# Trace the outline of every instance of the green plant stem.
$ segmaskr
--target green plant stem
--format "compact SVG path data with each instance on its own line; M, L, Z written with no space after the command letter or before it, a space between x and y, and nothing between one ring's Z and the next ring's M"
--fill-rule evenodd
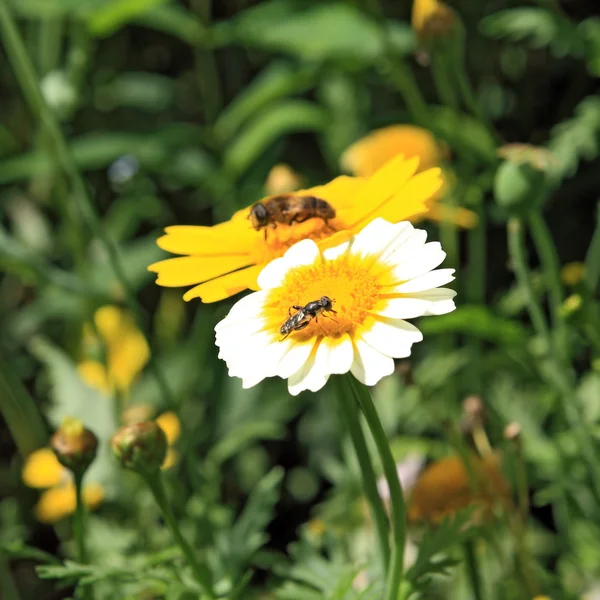
M475 600L483 600L484 596L483 593L481 577L473 540L466 540L463 545L467 575L472 589Z
M431 71L438 96L441 102L453 110L458 111L459 105L455 90L453 87L446 64L445 58L436 53L431 56Z
M384 600L397 600L403 579L404 553L406 537L406 507L396 465L386 435L367 387L361 384L350 375L346 376L364 415L376 445L390 492L393 546L385 588Z
M42 419L35 402L21 382L13 369L0 353L0 413L3 417L20 454L24 458L34 451L47 443L48 435Z
M426 126L428 122L428 110L427 105L418 87L413 74L408 66L403 61L397 60L388 65L389 69L389 78L391 82L398 90L402 96L413 119L416 123L421 125Z
M83 474L76 474L74 477L74 481L76 497L76 507L74 517L74 530L77 547L78 561L83 564L88 564L88 558L85 537L85 508L82 497L83 481Z
M564 292L560 277L560 265L555 246L546 223L539 211L533 211L528 220L529 226L535 246L541 262L545 280L549 290L550 310L553 325L557 333L556 353L563 359L569 357L568 344L568 332L561 311L564 300Z
M197 581L202 588L206 596L211 599L215 598L212 588L212 577L210 572L203 564L199 563L191 546L182 534L176 519L173 513L165 492L161 472L154 472L143 475L144 479L151 491L161 511L167 525L176 542L181 549L191 568Z
M523 223L517 218L511 218L507 224L509 253L519 282L525 290L528 310L534 329L538 335L544 339L546 347L548 366L544 371L545 376L553 385L561 398L564 415L570 428L581 433L577 438L580 446L582 457L588 470L591 482L591 490L597 503L600 505L600 465L598 461L592 432L584 421L577 403L577 396L573 388L571 374L564 363L553 351L552 339L541 308L538 303L534 293L526 258L523 240Z
M387 574L390 558L389 535L390 529L383 502L378 492L377 481L362 428L360 423L358 410L354 400L354 392L344 377L335 378L336 389L340 404L341 413L349 432L354 447L361 471L364 491L368 503L375 528L382 564L382 573Z
M145 331L142 315L133 290L125 274L117 248L104 229L87 190L85 183L77 168L60 127L54 115L48 106L41 92L36 74L9 8L5 2L0 2L0 24L6 52L28 103L46 132L53 147L55 158L67 176L77 201L81 214L94 236L97 237L107 252L111 266L125 293L126 303L134 315L141 330ZM173 409L176 404L165 379L155 360L151 358L149 366L156 380L166 405Z
M589 289L592 294L595 294L600 278L600 202L597 207L596 222L596 226L589 246L585 258L585 280Z

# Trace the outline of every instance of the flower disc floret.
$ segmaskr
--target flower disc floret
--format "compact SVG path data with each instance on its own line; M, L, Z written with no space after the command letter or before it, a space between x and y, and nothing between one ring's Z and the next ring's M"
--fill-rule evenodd
M422 340L422 333L404 319L427 315L443 314L454 310L454 290L438 287L453 280L453 269L434 270L446 256L437 242L426 243L426 233L405 222L393 225L382 219L376 219L350 241L323 251L311 240L304 240L293 246L281 257L272 261L258 276L259 291L247 296L234 305L229 314L216 326L216 342L232 376L241 377L244 387L251 387L266 377L275 376L288 379L288 388L293 395L305 390L316 391L324 385L331 374L351 372L365 385L373 385L394 370L393 359L410 356L412 344ZM323 297L331 298L333 310L308 311L305 307ZM281 327L290 317L304 317L296 320L288 334L282 335Z

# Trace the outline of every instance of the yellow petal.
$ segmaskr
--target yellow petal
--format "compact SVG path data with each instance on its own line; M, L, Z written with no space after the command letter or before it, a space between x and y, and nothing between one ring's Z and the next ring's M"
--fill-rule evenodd
M28 486L34 488L46 488L55 486L61 483L67 473L64 467L60 464L53 451L48 448L42 448L31 453L27 458L23 469L22 476L23 482Z
M424 170L439 165L442 160L442 146L438 144L431 132L416 126L398 124L376 130L353 144L343 153L340 162L343 169L359 176L367 177L373 174L387 162L398 155L402 155L407 159L416 157L420 159L419 169Z
M171 411L164 413L155 419L156 422L165 433L169 445L173 445L180 436L181 432L181 425L178 417L174 412Z
M105 366L99 362L94 360L84 360L77 365L77 369L82 380L89 386L105 394L109 395L112 391L112 389Z
M330 204L338 211L350 208L354 205L354 200L357 196L364 188L368 182L367 178L339 176L327 184L298 191L299 195L308 195L317 197L325 200Z
M204 303L212 303L232 296L246 289L257 289L256 278L265 265L261 264L227 274L196 286L185 293L183 297L186 302L199 296Z
M35 508L36 517L41 521L45 523L53 523L75 512L76 502L75 486L71 481L67 484L47 490L42 494ZM84 486L82 493L84 504L93 509L101 503L104 497L103 487L98 484L90 484Z
M118 390L123 392L127 391L137 376L143 369L150 357L150 350L147 342L143 334L134 327L124 328L123 334L118 344L109 347L107 361L110 380Z
M234 228L229 221L228 227L215 229L211 227L193 226L170 226L165 229L166 234L157 240L157 244L163 249L174 254L210 256L233 255L246 255L253 244L257 233L252 227L248 219L246 232L237 222ZM245 210L248 215L248 209Z
M426 215L427 218L435 221L444 222L451 222L463 228L473 228L477 226L478 222L478 218L477 214L467 209L460 207L455 207L439 203L435 203L430 206L429 212Z
M161 467L162 470L167 470L174 466L177 462L179 458L178 452L171 448L169 448L167 454L163 463Z
M152 264L148 269L158 273L157 284L167 287L174 287L185 286L200 283L249 265L251 259L246 255L209 257L201 256L191 256L169 259Z
M94 315L94 321L99 334L105 343L109 344L113 340L119 337L122 325L124 311L118 307L109 305L99 308Z

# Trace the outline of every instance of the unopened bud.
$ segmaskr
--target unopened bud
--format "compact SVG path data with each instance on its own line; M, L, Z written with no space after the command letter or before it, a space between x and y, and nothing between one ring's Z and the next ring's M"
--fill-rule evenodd
M151 472L159 470L165 459L168 447L166 435L155 421L148 421L123 426L112 436L111 445L113 453L123 467L140 472Z
M419 39L423 44L428 45L436 42L437 40L445 38L455 33L458 23L458 19L456 14L452 8L439 0L415 0L412 13L412 26Z
M475 395L466 397L463 403L463 418L461 424L461 430L465 433L472 433L477 428L481 428L483 424L485 415L485 407L480 397Z
M82 422L74 418L66 417L60 427L51 438L51 446L59 461L62 465L76 474L83 474L93 461L96 455L98 443L97 438L93 432L85 428Z
M515 422L512 422L506 426L504 430L504 438L509 441L513 441L518 442L521 437L521 427L519 423Z
M300 177L292 168L285 164L278 164L273 166L268 175L265 185L266 194L272 195L283 194L293 192L301 188L302 182Z
M581 296L577 294L573 294L566 298L560 308L560 314L565 318L569 318L574 314L579 311L583 303Z
M544 172L539 170L527 163L519 163L506 160L497 169L494 180L494 195L497 204L509 214L523 216L539 205L540 198L540 192L546 186L546 178Z

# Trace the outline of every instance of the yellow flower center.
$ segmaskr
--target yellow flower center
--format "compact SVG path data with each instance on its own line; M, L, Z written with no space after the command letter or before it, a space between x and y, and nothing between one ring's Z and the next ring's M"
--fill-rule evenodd
M269 226L265 229L258 232L259 236L266 236L264 244L257 244L252 255L252 259L255 264L263 264L281 256L293 245L299 241L306 239L317 241L331 236L338 231L346 230L347 226L338 218L330 220L327 224L321 218L312 218L302 223L295 223L291 225L279 224L275 227Z
M356 327L362 324L379 299L379 287L376 279L371 272L371 263L360 257L344 255L334 260L318 262L312 265L298 267L288 272L281 286L271 291L266 303L269 321L269 329L273 329L275 334L280 336L279 330L285 321L297 312L294 305L303 307L310 302L319 300L324 295L332 300L335 313L326 311L311 319L306 327L291 334L301 342L315 336L323 336L338 337L345 333L353 334Z

